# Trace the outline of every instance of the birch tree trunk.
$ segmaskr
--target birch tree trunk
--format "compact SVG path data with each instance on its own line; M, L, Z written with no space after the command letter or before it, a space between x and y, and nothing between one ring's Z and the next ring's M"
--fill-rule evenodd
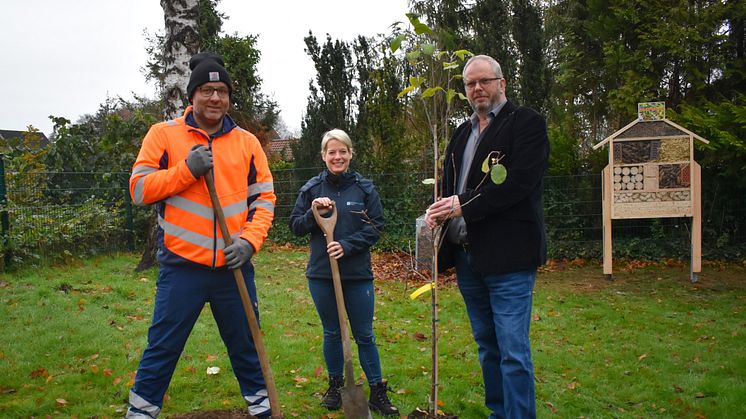
M188 65L189 59L199 51L200 42L199 33L199 0L161 0L164 16L166 34L163 48L164 68L164 119L168 120L181 116L187 102L185 89L189 79L190 71Z
M163 85L164 120L170 120L181 116L187 103L186 90L190 74L188 63L191 56L199 52L200 41L199 32L199 0L161 0L161 5L164 11L165 33L162 57L164 74ZM151 218L149 225L149 232L144 251L135 271L141 271L157 265L156 224L156 215Z

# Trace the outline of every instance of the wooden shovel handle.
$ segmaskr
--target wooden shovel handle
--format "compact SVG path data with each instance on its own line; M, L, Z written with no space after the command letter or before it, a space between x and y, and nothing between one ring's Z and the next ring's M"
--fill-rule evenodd
M355 381L352 363L352 354L350 337L349 333L346 308L344 302L344 296L341 281L340 273L337 260L333 257L329 256L330 263L334 288L343 349L345 373L345 386L350 387L355 386ZM326 217L322 216L318 211L318 207L313 205L311 207L314 218L324 234L327 244L334 241L333 234L336 224L337 216L336 205L332 205L330 214Z
M234 279L237 285L252 337L260 362L263 377L267 386L268 396L270 403L272 418L283 418L276 388L262 336L256 315L253 309L253 304L247 290L242 272L239 267L233 270ZM223 239L226 247L233 243L225 219L224 213L217 194L214 182L213 170L209 170L204 176L212 204Z

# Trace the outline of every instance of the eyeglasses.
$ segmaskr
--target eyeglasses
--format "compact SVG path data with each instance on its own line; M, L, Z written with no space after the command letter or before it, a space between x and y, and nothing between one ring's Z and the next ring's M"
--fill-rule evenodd
M220 99L226 99L229 95L229 91L227 88L223 87L200 86L198 89L202 97L207 98L211 98L216 91Z
M477 80L470 81L465 83L465 87L468 89L474 89L476 86L478 84L484 87L488 86L489 85L494 81L502 79L502 77L496 77L492 78L484 78Z

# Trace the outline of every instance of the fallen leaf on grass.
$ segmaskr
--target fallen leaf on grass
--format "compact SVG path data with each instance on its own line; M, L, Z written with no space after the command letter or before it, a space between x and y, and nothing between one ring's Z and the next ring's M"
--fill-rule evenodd
M545 406L550 409L551 412L556 414L557 412L557 408L551 402L547 402L546 401Z
M298 376L296 375L293 379L293 380L297 385L304 384L309 382L308 378L302 376Z
M678 393L682 393L683 391L683 390L680 386L676 385L673 386L676 392Z
M571 390L576 390L579 385L577 382L574 381L569 384L568 384L567 388Z
M396 391L396 394L400 394L404 395L411 394L412 392L412 391L406 388L401 388Z
M419 332L415 332L413 335L414 339L418 341L423 341L427 340L427 338L423 333Z
M91 371L94 373L98 373L99 369L99 368L96 364L92 364L90 367Z
M207 368L206 373L208 375L215 375L219 373L220 373L220 367L214 366Z
M107 377L109 377L113 374L112 373L111 369L107 368L103 370L103 375Z
M207 358L206 359L207 362L211 362L216 360L219 358L215 355L208 354Z
M48 371L44 368L38 368L30 373L30 377L33 378L44 377L48 377L49 375Z
M320 377L323 372L323 368L321 366L317 366L314 371L314 375L316 378Z
M638 361L641 361L648 357L648 355L647 354L643 354L638 357Z
M116 377L112 382L113 385L119 385L121 383L122 379L121 377Z
M59 407L65 407L68 403L65 399L59 398L57 399L56 400L56 406Z
M127 373L128 380L129 379L127 383L127 387L132 387L134 384L136 375L136 371L131 371Z

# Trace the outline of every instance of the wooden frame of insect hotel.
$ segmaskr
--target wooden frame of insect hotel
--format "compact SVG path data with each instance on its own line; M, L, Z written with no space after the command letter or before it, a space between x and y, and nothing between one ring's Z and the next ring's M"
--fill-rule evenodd
M593 150L609 144L609 163L602 171L603 235L603 272L611 280L612 270L612 219L623 219L671 217L692 217L691 242L691 280L696 283L701 267L701 168L694 158L694 138L708 144L707 140L665 118L665 103L661 102L638 103L638 118L595 145Z

